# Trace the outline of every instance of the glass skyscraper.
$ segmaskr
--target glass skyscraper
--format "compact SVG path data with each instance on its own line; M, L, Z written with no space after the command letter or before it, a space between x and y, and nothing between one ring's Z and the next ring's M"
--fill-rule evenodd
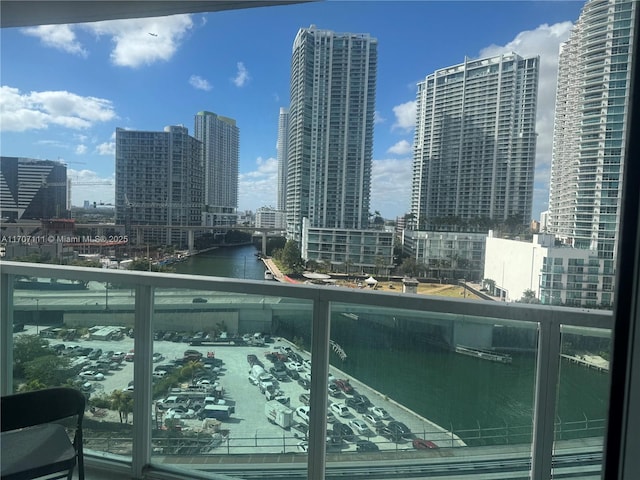
M203 225L212 226L229 226L235 224L237 218L239 162L239 130L235 120L206 111L202 111L195 115L194 137L203 143L203 163L205 171Z
M202 162L202 143L190 136L187 128L180 126L168 126L162 131L138 131L116 128L116 154L115 158L116 178L116 224L123 224L134 244L150 243L160 245L187 245L187 232L169 229L165 226L201 226L201 214L203 201L204 172ZM157 225L163 228L153 229L140 229L139 235L130 229L137 225Z
M444 226L464 228L463 223L485 218L495 221L512 221L524 225L530 223L532 207L536 140L535 128L539 66L539 57L525 58L513 53L481 59L466 59L464 63L440 69L418 84L411 209L413 228L421 230L440 229Z
M286 108L281 108L279 114L277 149L278 174L277 203L277 210L282 211L286 210L287 175L288 165L288 145L289 114Z
M303 217L308 218L310 227L327 228L359 229L367 227L369 210L377 61L377 40L367 34L337 33L312 26L299 30L294 42L291 63L288 160L286 191L287 229L290 237L300 240Z
M625 169L623 161L629 99L631 54L632 22L638 7L637 2L626 0L590 0L585 5L568 41L563 44L560 54L554 132L554 139L550 187L548 232L554 233L569 245L596 251L599 258L611 261L607 269L613 269L613 261L616 257L620 217L622 179Z

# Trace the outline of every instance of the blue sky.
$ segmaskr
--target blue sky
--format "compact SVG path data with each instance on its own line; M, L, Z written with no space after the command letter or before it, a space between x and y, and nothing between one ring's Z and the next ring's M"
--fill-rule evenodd
M481 1L329 1L297 5L257 8L236 11L70 25L4 29L0 33L0 154L66 161L72 181L72 204L81 205L83 201L114 202L114 134L116 127L144 130L161 130L168 125L185 125L192 134L194 114L205 109L235 119L240 130L239 210L253 209L276 204L276 149L278 112L288 104L291 46L298 29L312 25L340 32L368 33L378 39L378 68L371 211L378 210L388 219L409 211L416 83L436 69L463 62L465 56L476 58L506 51L541 56L534 218L547 206L558 46L565 41L585 2ZM101 180L112 185L82 185Z

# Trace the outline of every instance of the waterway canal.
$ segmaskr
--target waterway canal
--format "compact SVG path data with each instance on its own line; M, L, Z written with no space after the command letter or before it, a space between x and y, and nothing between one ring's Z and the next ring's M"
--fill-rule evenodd
M514 354L512 364L505 365L467 357L433 344L416 342L413 338L390 336L388 331L373 324L366 325L336 314L332 320L332 339L339 343L349 357L344 362L332 354L332 364L425 417L448 429L452 429L465 440L473 442L479 435L479 426L486 435L505 436L505 442L528 442L530 433L535 365L534 354ZM597 426L596 420L605 418L608 402L608 375L563 361L558 402L558 419L565 429ZM264 265L255 255L256 249L252 246L219 249L192 257L187 261L176 265L177 273L197 274L249 279L264 279Z

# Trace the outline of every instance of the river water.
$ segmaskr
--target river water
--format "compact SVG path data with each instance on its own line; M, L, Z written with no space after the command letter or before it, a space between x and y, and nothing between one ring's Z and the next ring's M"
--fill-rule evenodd
M390 337L387 331L373 324L365 325L336 314L332 320L332 339L340 344L349 357L344 362L332 354L332 364L421 415L448 429L452 429L469 443L530 442L535 368L535 355L525 353L513 355L513 364L501 364L464 356L433 344L416 342L402 337ZM602 425L597 421L605 418L608 404L608 375L563 361L561 371L557 408L557 417L564 431ZM222 248L192 257L185 262L176 265L177 273L201 274L244 279L263 279L265 267L255 256L256 249L252 246ZM564 438L572 437L571 433L565 433ZM580 431L572 436L583 436Z

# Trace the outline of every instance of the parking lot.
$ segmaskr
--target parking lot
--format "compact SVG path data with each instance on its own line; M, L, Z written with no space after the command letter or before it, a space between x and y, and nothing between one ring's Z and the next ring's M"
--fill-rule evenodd
M217 381L222 388L224 401L235 409L230 418L222 420L215 442L202 446L199 453L269 453L304 452L306 448L304 429L305 421L305 399L300 396L308 391L297 381L282 375L280 381L272 380L276 387L262 394L259 383L250 379L251 366L247 358L255 358L268 373L273 364L269 357L278 362L272 352L295 351L300 361L295 367L298 377L308 378L310 365L308 353L297 350L285 339L276 339L264 346L192 346L187 343L159 340L154 342L154 352L158 357L155 366L171 363L184 357L185 350L194 350L209 358L214 357L221 363L217 376L211 376L211 381ZM414 437L433 443L423 444L422 448L459 445L463 444L455 436L390 400L353 378L348 378L340 371L331 367L331 380L334 385L340 384L342 388L335 387L327 402L340 404L330 409L327 429L329 437L328 449L332 451L357 451L359 441L361 450L385 450L414 449ZM92 387L92 395L127 389L132 381L135 358L130 362L122 360L117 369L108 371L102 381L85 379ZM265 405L276 390L283 399L288 398L295 426L284 429L268 420L265 414ZM134 340L126 336L120 340L99 340L83 339L64 343L66 347L80 346L127 354L133 349ZM202 432L203 421L197 418L179 418L183 431ZM368 409L357 412L353 406L357 395L365 395L371 403ZM389 422L401 421L413 432L402 437L396 430L390 430ZM165 425L164 411L154 405L153 414L157 426ZM349 425L353 435L346 429L335 424ZM109 418L117 421L117 413L111 412ZM353 391L345 393L345 384L352 387ZM381 407L387 413L375 416ZM157 454L169 453L161 449L156 449ZM186 390L188 382L180 386Z

